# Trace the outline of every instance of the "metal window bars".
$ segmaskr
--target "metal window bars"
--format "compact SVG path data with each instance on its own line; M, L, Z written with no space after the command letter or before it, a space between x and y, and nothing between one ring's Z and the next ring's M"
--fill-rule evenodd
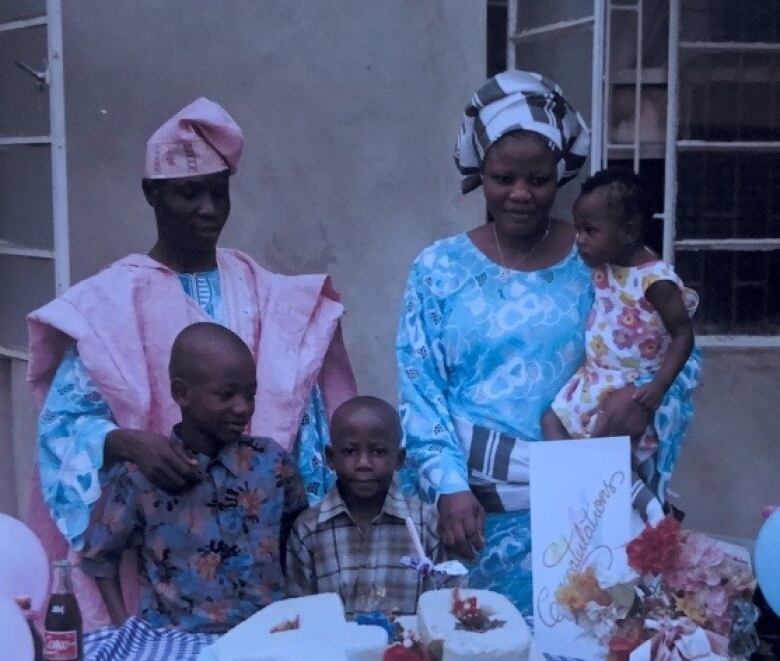
M0 23L0 34L44 26L47 32L47 58L48 66L46 72L37 72L24 63L15 63L34 77L38 84L49 85L49 135L0 137L0 146L11 146L23 148L37 148L48 145L51 151L52 219L53 227L53 249L15 244L0 237L0 256L24 257L54 261L54 291L60 295L70 284L67 174L65 122L64 81L62 49L62 17L61 0L46 0L46 15ZM15 358L24 358L23 352L0 345L0 355Z
M515 68L518 45L577 30L593 29L593 45L591 113L592 135L590 159L592 173L607 164L612 155L630 153L634 170L638 172L642 153L641 130L641 97L645 74L642 60L645 0L618 3L611 0L593 0L593 15L524 29L518 25L518 5L539 0L510 0L508 4L507 68ZM703 41L681 40L681 0L669 0L669 28L667 50L666 97L666 122L663 155L664 160L663 211L654 217L663 221L663 258L672 264L678 251L764 251L780 249L780 238L678 239L676 230L678 195L678 154L685 152L706 152L755 153L780 151L780 141L726 141L681 139L679 134L680 114L680 55L682 51L770 53L780 51L780 43L765 42ZM610 143L608 130L613 87L611 60L613 50L611 31L613 19L617 12L634 12L636 17L633 140L625 143ZM780 346L780 337L751 335L736 336L711 335L700 337L702 345L753 346ZM734 281L733 286L738 287L741 283Z

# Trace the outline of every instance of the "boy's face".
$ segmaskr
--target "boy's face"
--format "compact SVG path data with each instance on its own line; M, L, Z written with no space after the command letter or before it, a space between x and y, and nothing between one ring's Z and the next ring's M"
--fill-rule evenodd
M203 360L198 370L199 376L179 385L179 392L176 399L182 411L182 417L187 420L205 436L224 445L237 441L250 421L255 407L255 396L257 387L255 367L252 361L240 356L227 355L217 359Z
M384 500L393 478L393 473L402 466L405 455L404 450L399 447L398 432L386 417L369 407L361 407L345 413L334 420L331 429L332 443L326 449L326 455L330 466L336 471L342 495L346 500L361 501L371 501Z

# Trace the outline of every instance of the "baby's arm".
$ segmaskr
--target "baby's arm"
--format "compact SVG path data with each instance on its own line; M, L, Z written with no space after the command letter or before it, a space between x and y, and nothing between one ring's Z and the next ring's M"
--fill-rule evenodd
M694 335L690 317L683 301L682 293L675 282L668 280L659 280L648 287L645 293L646 298L658 312L671 339L666 355L653 381L638 388L634 398L637 403L650 412L654 412L660 405L666 392L686 363L694 347Z

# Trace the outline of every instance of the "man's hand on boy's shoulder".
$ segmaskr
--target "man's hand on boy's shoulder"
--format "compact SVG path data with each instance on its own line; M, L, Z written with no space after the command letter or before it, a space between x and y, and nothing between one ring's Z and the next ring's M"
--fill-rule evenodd
M170 438L147 430L125 429L112 430L106 437L105 450L107 464L113 461L129 461L135 464L148 480L158 487L170 493L175 493L183 490L200 481L203 477L200 471L196 460L188 455L181 447L171 442Z

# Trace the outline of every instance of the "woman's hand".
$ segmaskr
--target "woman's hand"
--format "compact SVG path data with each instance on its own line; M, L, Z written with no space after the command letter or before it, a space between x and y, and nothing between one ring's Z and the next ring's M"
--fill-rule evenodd
M634 440L640 438L652 419L652 414L640 405L635 399L637 390L634 386L630 385L624 387L609 394L600 406L598 418L592 435L596 437L605 436L619 436L628 435Z
M168 437L146 430L120 429L112 430L106 437L104 454L107 465L116 461L129 461L135 464L151 483L169 493L176 493L200 481L202 477L196 460L185 453L181 447L174 445Z
M485 513L483 508L472 492L468 490L446 495L441 495L438 500L439 522L438 528L441 541L449 551L467 560L473 560L478 552L484 547L484 519Z

